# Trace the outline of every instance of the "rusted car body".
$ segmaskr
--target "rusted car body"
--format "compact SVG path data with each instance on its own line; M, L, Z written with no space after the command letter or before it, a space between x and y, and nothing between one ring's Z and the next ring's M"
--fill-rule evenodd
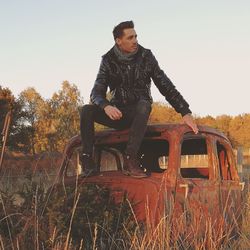
M123 159L122 155L128 139L128 130L117 131L112 129L96 132L95 143L95 159L101 171L100 176L82 178L78 175L78 185L84 185L88 183L93 183L110 188L117 201L126 193L133 207L137 220L146 221L155 226L163 216L169 216L173 219L184 218L185 225L204 224L204 219L208 219L218 227L223 223L227 225L241 221L242 197L242 191L245 183L241 183L238 174L231 144L227 137L220 132L212 128L204 126L199 126L199 132L196 136L185 124L164 124L162 125L148 125L146 133L140 149L141 163L143 168L147 170L148 178L138 179L122 174ZM65 185L75 185L79 162L79 152L81 144L80 136L75 136L69 142L66 147L63 161L61 166L58 184L63 180Z

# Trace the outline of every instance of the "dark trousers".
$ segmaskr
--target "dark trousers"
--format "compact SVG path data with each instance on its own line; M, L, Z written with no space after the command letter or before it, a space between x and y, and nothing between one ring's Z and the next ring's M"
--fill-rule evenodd
M91 155L93 154L94 140L94 122L113 128L121 130L122 129L130 128L129 133L129 137L126 148L125 153L132 156L136 156L138 152L147 127L147 123L151 110L151 102L144 100L139 100L136 104L130 105L123 107L118 107L122 113L122 118L119 120L112 120L106 115L105 111L96 105L88 104L83 106L81 113L80 122L80 127L83 153Z

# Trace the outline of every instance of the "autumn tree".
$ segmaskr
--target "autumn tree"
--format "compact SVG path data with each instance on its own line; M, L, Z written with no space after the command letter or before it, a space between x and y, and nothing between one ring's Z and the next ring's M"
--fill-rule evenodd
M55 125L57 132L57 141L58 149L62 150L63 147L66 141L74 135L79 134L79 129L80 131L79 124L80 126L79 110L83 104L83 101L80 95L80 92L75 84L71 84L67 81L62 82L62 88L59 92L54 94L51 99L55 116Z
M176 123L181 121L181 115L176 112L173 108L166 104L160 102L156 102L152 104L152 109L149 120L150 123Z
M208 116L202 117L197 117L197 119L196 120L198 125L203 125L210 126L214 128L216 128L217 127L216 120L215 118L209 115Z
M6 88L4 88L0 86L0 130L2 131L5 118L6 115L8 111L11 111L11 120L8 139L6 144L9 149L10 150L14 151L18 151L29 152L30 148L30 144L29 137L30 134L26 127L26 125L24 122L26 119L26 113L24 113L22 109L22 105L19 101L19 100L15 98L10 89Z
M217 116L216 119L216 127L223 132L226 136L230 137L230 123L232 119L232 117L228 115L220 115L222 116Z
M35 124L35 132L36 130L35 137L35 142L36 140L35 148L36 152L54 151L54 149L49 139L49 135L55 133L56 133L55 127L53 127L54 121L54 113L53 115L54 110L52 109L51 100L47 99L40 105L38 110L37 111L37 118L38 118Z
M53 151L63 150L63 148L68 139L77 134L79 134L79 126L80 122L79 115L79 109L82 105L83 101L80 95L80 92L75 84L71 84L67 81L64 81L60 90L56 93L54 93L51 99L47 101L43 108L40 111L39 115L40 119L37 125L39 133L40 142L42 141L46 144L40 143L40 149L47 149Z
M2 138L2 134L4 126L5 118L8 112L12 110L14 105L14 96L13 96L11 91L7 88L3 88L0 84L0 148L2 148L2 142L3 144Z
M43 105L44 101L40 94L32 87L30 87L21 92L18 100L22 107L22 112L24 113L23 118L23 125L25 125L26 130L29 135L31 151L34 155L36 153L35 149L36 139L35 141L36 135L36 122L37 124L39 118L38 113L40 112L38 112L42 105Z
M250 147L250 132L249 134L250 128L250 114L246 114L242 115L239 115L235 117L230 121L229 128L230 135L232 139L234 146L241 146Z
M0 132L2 132L4 121L5 117L8 112L8 111L12 110L14 103L14 97L10 89L6 88L5 88L0 85Z
M0 86L0 131L2 129L4 118L8 110L12 109L12 119L9 137L7 144L10 150L16 150L28 153L38 153L46 151L62 151L64 146L71 137L80 133L80 128L79 111L83 103L80 93L76 85L72 84L65 80L61 85L61 89L55 93L50 99L44 100L38 92L33 88L28 88L21 92L17 100L8 88L4 88ZM222 115L215 118L211 116L199 117L195 117L197 124L210 126L218 129L226 134L232 142L234 146L250 147L250 114L244 114L234 117L227 115ZM157 102L152 104L152 111L150 116L149 123L178 123L182 121L181 115L176 112L172 107L164 103ZM104 126L96 125L96 130L103 129ZM108 92L107 96L109 99L110 95Z

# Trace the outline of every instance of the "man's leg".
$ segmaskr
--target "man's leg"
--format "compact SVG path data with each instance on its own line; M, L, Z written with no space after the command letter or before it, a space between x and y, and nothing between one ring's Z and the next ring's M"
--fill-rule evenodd
M88 164L84 164L90 171L85 171L88 176L88 172L92 172L95 167L92 159L94 143L94 121L103 125L117 129L124 129L130 127L129 138L125 152L124 165L124 169L128 168L127 169L130 175L136 177L147 177L140 169L137 159L137 154L141 144L147 126L147 122L151 111L151 103L145 100L141 100L135 105L129 107L125 107L121 109L123 115L122 119L118 120L113 120L108 117L102 109L95 105L84 105L82 109L81 115L80 126L83 152L82 159Z
M147 124L151 110L151 103L148 101L144 100L140 100L134 108L134 112L130 114L132 114L132 122L129 133L129 138L125 152L124 157L124 166L125 174L131 175L132 176L141 178L143 177L147 177L146 175L141 168L140 168L138 159L138 155L137 155L147 127Z
M94 128L94 122L96 122L104 125L110 127L118 129L124 128L126 127L125 123L122 119L120 120L113 120L109 118L106 114L104 110L95 105L88 104L83 106L80 117L80 126L82 145L82 151L81 160L84 166L84 176L88 176L92 175L97 174L97 169L94 163L92 156L93 156L94 138L95 133Z
M151 103L145 100L141 100L136 104L135 109L135 113L131 115L133 115L133 120L130 129L129 134L129 138L125 152L127 154L132 156L136 156L138 152L147 127L147 124L151 110Z

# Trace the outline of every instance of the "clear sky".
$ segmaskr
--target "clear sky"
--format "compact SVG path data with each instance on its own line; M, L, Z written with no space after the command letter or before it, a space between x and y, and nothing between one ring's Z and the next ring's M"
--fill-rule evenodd
M250 0L161 0L149 1L143 0L109 1L93 0L89 1L83 0L45 0L41 1L29 0L0 0L0 85L10 88L16 96L26 88L32 86L45 98L51 97L53 93L60 89L62 81L66 80L77 85L80 90L85 102L89 102L89 95L97 73L102 55L106 53L114 44L112 33L113 27L121 21L130 20L134 21L140 45L150 48L157 58L160 65L188 102L194 114L202 116L209 115L215 116L223 114L236 115L250 112L250 87ZM155 101L164 101L164 99L152 83L152 94Z

